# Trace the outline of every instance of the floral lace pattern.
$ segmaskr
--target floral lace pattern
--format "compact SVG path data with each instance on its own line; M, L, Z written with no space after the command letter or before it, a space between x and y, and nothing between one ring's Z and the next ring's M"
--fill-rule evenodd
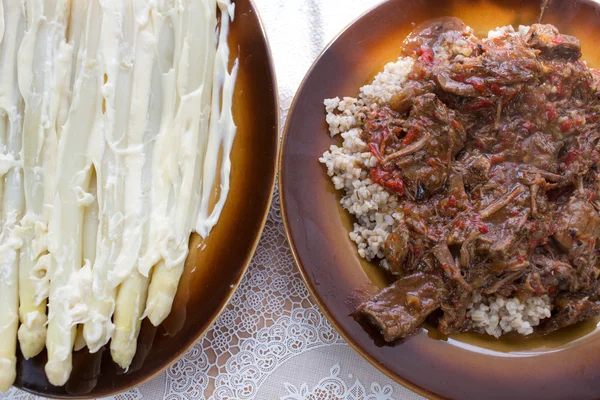
M330 376L320 380L310 391L307 383L302 384L299 389L288 383L284 384L288 394L282 397L281 400L336 400L340 399L347 400L392 400L393 388L389 385L382 386L376 382L371 383L370 389L368 392L358 378L349 388L346 383L340 376L340 364L335 364L330 371Z
M307 290L294 265L291 253L286 241L281 220L279 197L275 195L260 246L242 283L229 304L208 334L183 358L167 370L167 398L178 393L185 393L185 398L195 399L201 388L215 387L211 399L253 399L264 379L280 365L296 355L316 347L344 342L313 303ZM214 360L224 360L217 364ZM192 386L197 389L190 392Z

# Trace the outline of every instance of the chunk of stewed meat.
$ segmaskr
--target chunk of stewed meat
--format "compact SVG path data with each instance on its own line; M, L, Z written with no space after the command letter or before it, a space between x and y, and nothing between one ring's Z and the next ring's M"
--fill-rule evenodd
M403 53L407 55L411 55L423 50L435 48L436 44L444 33L453 31L458 32L463 32L466 30L466 26L463 21L455 17L444 17L427 21L416 26L413 30L407 37L404 42L403 49Z
M582 199L577 196L573 196L568 202L557 210L554 238L561 249L572 259L576 259L582 256L588 256L594 252L596 241L600 235L600 217L593 205L585 199Z
M432 245L432 240L425 234L414 229L414 225L410 224L402 223L391 233L387 236L384 248L385 256L391 273L395 275L402 275L409 274L418 269L424 258L428 255Z
M380 330L385 340L389 342L409 336L417 331L428 316L439 307L444 294L444 288L443 281L437 276L419 273L402 278L380 292L371 299L360 305L357 311L359 316L366 319Z
M557 172L558 168L558 155L563 143L555 141L552 137L541 132L537 132L526 138L523 142L522 148L524 153L522 162L549 172Z
M408 81L390 100L390 108L395 111L401 114L408 112L412 108L414 100L419 96L430 92L435 88L435 84L430 81Z
M526 38L527 44L536 49L540 50L542 56L551 59L557 59L576 60L581 57L581 43L576 37L559 33L558 29L552 25L548 24L533 24L530 28Z
M591 301L586 297L564 296L560 296L554 301L555 309L550 318L544 321L540 327L540 331L545 334L552 332L564 327L569 326L581 321L586 321L600 314L600 306Z
M450 171L449 166L454 156L463 146L466 139L466 134L454 111L445 106L434 94L430 93L416 98L408 119L403 125L406 134L399 149L388 155L383 159L383 163L393 163L399 170L403 178L405 186L415 199L421 190L426 198L445 186Z

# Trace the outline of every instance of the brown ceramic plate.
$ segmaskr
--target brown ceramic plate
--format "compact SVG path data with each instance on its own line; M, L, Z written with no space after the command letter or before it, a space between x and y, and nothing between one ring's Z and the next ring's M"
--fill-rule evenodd
M83 351L75 353L72 377L64 387L55 387L49 384L44 373L46 358L45 352L32 360L18 359L16 386L32 393L55 398L93 398L109 396L140 384L154 376L182 356L213 323L237 287L248 265L256 247L266 219L274 184L279 137L278 122L278 101L275 77L269 48L263 27L251 0L234 0L236 11L235 19L231 26L229 41L232 62L236 56L240 61L233 103L233 115L238 128L231 156L232 160L231 189L220 221L203 244L196 235L190 241L190 253L171 313L161 326L155 328L145 320L140 334L137 353L128 372L124 372L112 361L109 349L105 348L94 355Z
M286 230L298 265L311 292L330 321L357 351L383 372L408 387L430 398L491 399L540 398L547 399L600 398L600 335L594 322L576 326L544 338L508 338L497 340L481 335L467 334L444 338L430 328L394 347L384 346L367 332L349 315L353 309L353 299L363 291L386 285L386 278L372 265L360 260L354 244L347 235L353 224L350 216L339 205L340 194L336 192L318 158L337 140L329 137L325 121L323 99L339 96L356 96L360 86L370 82L386 63L397 59L402 41L415 23L442 16L459 16L480 35L498 26L535 23L540 11L541 0L388 0L357 20L329 45L313 66L299 89L288 118L280 162L280 190ZM592 67L600 67L600 47L597 42L600 32L600 4L584 0L554 0L545 12L543 21L555 24L562 32L577 36L582 41L584 57Z

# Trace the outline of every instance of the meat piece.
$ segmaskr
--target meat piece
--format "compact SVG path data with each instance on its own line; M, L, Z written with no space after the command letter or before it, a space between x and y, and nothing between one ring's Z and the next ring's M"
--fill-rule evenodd
M525 190L522 185L518 185L507 193L497 199L493 201L484 209L480 213L481 217L485 219L493 215L497 212L508 206L516 200Z
M450 164L455 154L462 148L466 138L466 134L455 113L446 106L433 94L429 93L416 98L408 119L403 126L407 133L401 148L393 153L386 156L382 162L387 163L394 163L399 169L408 190L416 197L418 190L424 190L424 198L439 190L446 184L450 170Z
M468 283L464 279L461 271L449 249L448 245L444 242L437 245L432 249L432 253L436 258L439 263L440 267L446 274L449 278L457 282L465 291L470 292L473 290Z
M389 342L409 336L417 330L429 315L439 307L444 294L444 286L442 280L434 275L418 273L401 279L383 290L371 299L360 305L357 311L358 315L379 329L383 336L385 341Z
M478 290L485 287L490 287L497 279L497 274L492 271L490 267L486 264L484 260L476 260L480 262L473 262L470 268L466 269L465 278L469 283L474 290Z
M555 172L558 170L558 155L559 151L562 146L561 142L554 141L552 137L540 132L536 132L524 140L522 146L524 153L523 158L523 162L546 171Z
M529 272L524 275L524 281L517 290L520 295L521 302L529 297L537 297L541 296L547 292L549 288L544 283L539 273L535 271ZM552 290L555 291L556 287Z
M461 332L469 328L469 320L466 318L467 308L471 295L466 292L462 292L458 291L451 297L446 298L446 300L440 307L443 312L443 316L438 322L437 328L443 335L449 335Z
M597 163L600 158L600 154L596 149L600 139L600 134L592 131L587 134L582 134L570 139L569 143L561 150L561 154L559 158L559 170L562 175L573 184L577 184L581 176L588 173L593 164Z
M451 173L449 180L448 191L451 201L450 207L456 208L460 210L464 210L470 207L468 195L466 194L464 182L462 174L458 173Z
M521 277L525 272L521 270L519 271L509 272L497 278L493 284L482 291L486 295L490 295L499 292L505 297L509 297L512 293L513 287L512 282ZM509 290L505 289L507 285L511 285Z
M384 251L385 257L388 262L390 272L395 275L403 275L411 273L417 270L429 252L432 246L432 238L427 236L427 229L422 220L418 218L411 218L411 214L406 216L407 223L400 224L393 232L389 234L384 244Z
M534 50L526 46L521 36L507 35L500 38L492 39L485 39L478 44L482 54L474 57L458 58L454 60L447 66L443 64L439 65L433 73L435 80L446 95L450 95L448 101L453 107L465 112L477 112L483 109L492 109L497 111L497 102L506 103L517 94L524 84L534 81L540 74L542 70L540 63L536 59Z
M582 321L586 321L600 314L600 306L588 300L588 297L566 296L559 296L554 303L555 309L552 316L548 319L544 320L540 326L539 331L544 334L552 332L564 327L569 326Z
M558 255L551 254L547 255L542 253L536 253L531 257L531 261L539 270L539 274L542 281L542 289L541 293L546 293L553 296L559 287L564 287L573 292L577 292L579 287L577 280L575 269L566 260L562 260ZM540 295L537 291L536 295Z
M411 55L424 48L430 49L434 47L444 33L451 31L465 32L466 26L463 21L455 17L443 17L427 21L416 26L410 34L406 38L403 45L403 53L406 55Z
M598 213L590 203L584 199L581 199L577 196L573 196L568 203L563 206L558 210L555 218L556 224L555 232L553 236L560 248L574 260L582 256L589 256L594 250L596 241L600 235L600 217Z
M435 84L430 81L408 81L390 100L390 108L395 111L401 114L405 113L411 109L415 98L426 93L432 92L435 88Z
M526 36L527 44L536 49L540 50L542 56L551 59L578 60L581 56L581 45L578 39L569 35L560 34L557 28L549 24L533 24L530 28Z
M471 85L466 83L460 82L452 78L448 72L444 71L437 74L436 78L438 84L445 92L464 97L477 97L479 92Z
M396 275L401 275L405 274L405 264L412 251L411 252L412 247L410 243L410 233L405 224L402 224L389 234L384 244L384 249L385 257L388 262L390 272Z
M503 265L504 264L511 259L514 254L515 250L515 246L520 237L519 234L510 229L503 229L499 235L499 239L490 246L489 251L490 257L495 260L501 261Z
M597 212L587 199L582 199L576 195L558 210L556 218L556 230L554 238L558 246L568 257L571 263L576 269L576 279L572 286L577 291L596 291L598 287L598 278L600 271L597 265L597 259L596 244L600 235L600 218Z
M487 181L489 178L489 174L491 165L490 159L486 156L482 154L474 153L461 160L463 166L465 170L464 178L465 182L471 185L478 183Z
M460 267L466 268L470 266L472 261L475 257L474 248L475 248L474 243L482 234L478 229L469 235L462 244L460 250Z

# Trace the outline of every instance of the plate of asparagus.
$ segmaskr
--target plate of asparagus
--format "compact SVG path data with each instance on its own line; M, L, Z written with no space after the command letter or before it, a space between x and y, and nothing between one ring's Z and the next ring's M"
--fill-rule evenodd
M253 252L264 223L273 186L277 145L277 110L270 56L259 21L249 1L211 0L168 1L74 0L35 1L25 0L1 0L0 11L0 391L13 385L41 395L64 397L96 397L114 394L149 378L178 358L213 322L239 282ZM259 119L248 117L256 101L266 102ZM241 175L248 170L258 172L253 179ZM255 55L255 61L239 64L249 54ZM259 150L266 156L259 159L251 155ZM245 221L243 230L235 227L237 221ZM247 32L259 33L248 41Z

